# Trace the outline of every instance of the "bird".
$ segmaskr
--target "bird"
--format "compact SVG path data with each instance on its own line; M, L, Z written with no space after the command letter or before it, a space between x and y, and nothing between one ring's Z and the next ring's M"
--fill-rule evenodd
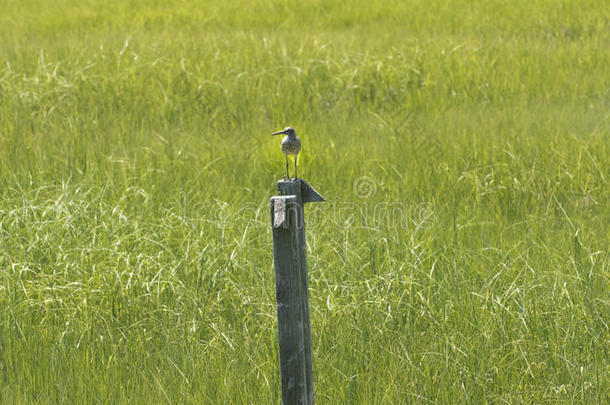
M298 154L301 150L301 140L296 134L295 130L291 127L287 127L283 130L278 132L273 133L272 136L277 135L284 134L286 135L283 139L281 143L281 149L285 156L286 162L286 174L285 179L292 180L296 180L298 178L297 173L297 158ZM289 170L288 155L294 155L295 177L294 179L290 179Z

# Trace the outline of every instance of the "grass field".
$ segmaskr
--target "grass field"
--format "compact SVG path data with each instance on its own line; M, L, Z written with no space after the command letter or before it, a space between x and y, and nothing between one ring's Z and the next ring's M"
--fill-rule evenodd
M605 0L453 1L341 1L265 0L220 2L185 0L0 0L0 404L132 403L280 404L274 276L268 202L284 170L278 139L268 135L290 124L304 140L299 173L329 200L307 209L315 391L318 404L491 403L610 403L610 4Z

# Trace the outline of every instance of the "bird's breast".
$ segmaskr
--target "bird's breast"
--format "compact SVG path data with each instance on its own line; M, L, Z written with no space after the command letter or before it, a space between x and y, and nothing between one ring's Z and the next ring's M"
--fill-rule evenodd
M299 153L301 149L301 142L299 138L297 137L293 138L285 137L282 142L282 152L285 154L290 154L295 155Z

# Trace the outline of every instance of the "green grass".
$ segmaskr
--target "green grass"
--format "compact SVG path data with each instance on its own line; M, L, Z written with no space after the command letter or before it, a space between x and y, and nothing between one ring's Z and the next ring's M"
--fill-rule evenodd
M310 293L316 399L319 404L469 403L610 403L610 7L606 1L344 1L194 1L0 0L0 403L139 403L280 404L274 280L268 201L284 168L277 139L268 134L287 125L295 127L304 144L299 173L329 200L308 208Z

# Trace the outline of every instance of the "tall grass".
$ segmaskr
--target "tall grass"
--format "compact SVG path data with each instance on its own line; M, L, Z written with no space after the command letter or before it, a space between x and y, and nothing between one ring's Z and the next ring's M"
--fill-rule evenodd
M307 210L315 393L318 403L602 403L610 401L610 252L610 74L610 9L604 1L379 2L259 1L250 2L144 1L3 0L0 15L0 397L1 403L280 403L273 274L267 203L283 170L283 158L270 132L291 124L305 143L298 171L329 200Z

